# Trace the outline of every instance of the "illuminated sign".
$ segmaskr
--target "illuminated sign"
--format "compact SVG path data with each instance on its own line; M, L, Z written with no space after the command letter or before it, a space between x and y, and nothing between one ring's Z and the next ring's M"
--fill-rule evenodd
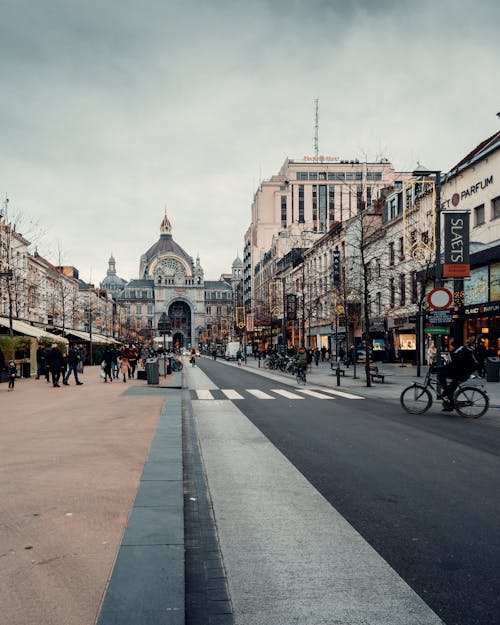
M462 213L454 213L448 212L444 214L444 238L445 236L443 275L446 277L461 278L470 276L469 245L469 214L464 212Z

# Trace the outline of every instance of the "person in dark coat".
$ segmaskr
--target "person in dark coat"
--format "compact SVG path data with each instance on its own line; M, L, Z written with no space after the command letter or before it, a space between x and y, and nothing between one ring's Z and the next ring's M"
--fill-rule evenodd
M46 347L43 345L39 345L37 349L36 355L37 369L36 379L39 379L41 375L45 375L45 368L46 362L45 364Z
M485 363L487 355L487 351L484 340L481 336L478 341L475 349L474 354L478 364L478 372L481 377L485 377Z
M111 383L113 381L112 368L112 364L115 357L114 350L108 346L104 350L103 356L104 370L105 377L104 378L104 382L107 382L108 376Z
M53 343L50 350L48 354L48 366L51 374L53 387L60 387L59 382L61 371L63 364L63 357L61 352L56 343Z
M83 383L79 381L77 367L78 369L79 358L78 353L74 346L71 346L68 352L67 358L67 362L68 368L67 372L63 379L63 385L69 385L68 381L71 375L73 371L76 385L82 385Z
M15 384L15 380L17 376L17 368L15 363L14 360L10 360L7 366L8 380L8 391L14 390Z

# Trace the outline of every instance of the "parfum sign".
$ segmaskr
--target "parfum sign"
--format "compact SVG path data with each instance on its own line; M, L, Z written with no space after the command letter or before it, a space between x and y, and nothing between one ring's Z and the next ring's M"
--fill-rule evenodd
M470 276L469 241L469 213L465 212L446 212L444 215L444 257L443 276L450 278L461 278Z

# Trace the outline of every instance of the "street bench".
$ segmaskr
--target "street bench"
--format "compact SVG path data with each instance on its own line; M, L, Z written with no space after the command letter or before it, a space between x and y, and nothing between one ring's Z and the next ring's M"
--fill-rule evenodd
M345 376L345 374L347 370L348 369L340 366L338 368L337 365L339 363L331 362L330 364L332 372L332 374L335 374L336 376L337 371L337 369L344 378Z
M392 375L392 374L384 372L379 371L378 367L374 365L370 365L369 368L369 374L373 382L377 378L378 378L382 379L381 380L383 384L385 380L385 377Z

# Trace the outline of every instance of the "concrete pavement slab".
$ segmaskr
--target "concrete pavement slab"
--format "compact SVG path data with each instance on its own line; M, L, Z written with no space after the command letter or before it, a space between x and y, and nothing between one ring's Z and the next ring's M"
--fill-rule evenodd
M152 394L130 397L123 392L145 384L136 380L103 384L97 367L86 367L81 379L85 385L53 387L43 379L19 379L13 392L7 392L6 384L0 384L0 589L1 621L13 625L90 625L94 622L118 549L165 398Z

